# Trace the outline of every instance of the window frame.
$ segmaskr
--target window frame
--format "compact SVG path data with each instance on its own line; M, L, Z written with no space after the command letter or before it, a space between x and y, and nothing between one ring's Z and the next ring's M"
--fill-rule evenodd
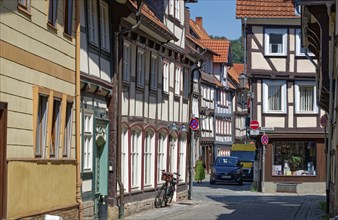
M180 66L175 66L175 86L174 84L175 88L175 96L180 96L181 88L181 83L182 67Z
M158 184L162 184L164 182L161 178L162 174L162 170L166 170L167 168L167 140L168 136L165 133L161 132L158 135L157 156L157 182Z
M129 192L129 185L128 176L129 170L129 162L128 158L129 154L129 131L125 126L122 130L121 135L121 158L121 178L124 184L124 192Z
M267 56L287 56L288 40L288 29L286 28L265 28L264 39L264 55ZM284 50L280 53L274 53L270 52L270 34L281 34L282 36L282 50Z
M64 13L65 11L64 18L64 33L69 36L72 36L73 20L73 10L74 4L73 0L66 0L64 4L65 4L65 8Z
M159 63L159 58L156 54L152 53L151 55L150 66L150 88L156 90L157 88L158 81Z
M123 54L123 81L128 82L130 81L131 67L131 54L132 54L131 50L131 46L130 42L126 41L124 41Z
M84 126L83 127L83 144L84 142L83 151L83 172L92 172L93 170L93 156L94 136L94 115L93 111L85 109L83 113Z
M139 47L137 47L136 60L136 70L135 75L136 73L136 79L137 83L136 84L137 86L142 88L144 87L145 79L145 71L146 55L146 51L143 49Z
M110 40L109 21L109 7L107 2L101 0L99 3L99 17L100 43L101 49L106 50L104 51L110 52Z
M141 130L137 129L135 129L131 131L131 139L130 158L130 171L131 181L130 179L131 186L130 186L132 190L139 190L141 186L141 179L140 181L141 173L141 156L142 152L140 151L141 147L142 134Z
M18 0L17 2L18 6L17 4L18 9L23 11L29 14L30 16L31 8L31 0Z
M166 61L164 61L163 64L163 91L164 93L169 94L169 81L170 67L170 63Z
M316 82L314 81L296 81L295 84L295 113L298 114L317 114L319 111L319 107L318 109L317 103L316 96L317 98L316 89ZM301 86L313 86L313 111L301 111L300 108L300 90L299 90Z
M99 26L98 19L98 15L97 17L98 12L97 1L95 0L88 0L87 3L87 18L88 24L87 22L88 38L89 42L94 45L97 46L99 45L98 32L98 24Z
M263 113L280 114L282 113L283 114L287 113L287 100L286 89L287 91L286 84L287 84L286 80L263 80L263 100L267 100L264 102L263 103ZM268 93L268 89L269 85L272 86L281 86L281 110L269 110Z
M154 151L154 143L155 139L154 136L155 136L153 131L149 130L146 130L145 132L144 141L144 145L143 156L144 162L143 167L144 167L143 171L144 175L144 179L143 183L145 187L152 187L154 182Z
M180 181L185 182L186 172L186 162L187 156L186 158L187 140L187 136L185 135L181 135L179 141L180 139L179 156L179 174L181 175L180 177Z
M56 27L57 14L58 0L49 0L48 18L48 24L54 27Z
M302 49L305 50L306 50L306 48L302 48L301 40L301 29L299 28L298 27L295 31L296 42L295 49L295 55L299 57L306 57L305 52L302 52ZM307 52L308 56L312 56L312 57L316 56L311 52Z

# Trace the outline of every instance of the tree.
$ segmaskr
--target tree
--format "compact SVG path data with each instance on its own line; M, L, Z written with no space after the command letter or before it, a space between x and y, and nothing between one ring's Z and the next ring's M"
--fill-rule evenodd
M242 46L242 37L240 37L237 39L229 41L231 42L232 54L233 63L244 63L244 48Z

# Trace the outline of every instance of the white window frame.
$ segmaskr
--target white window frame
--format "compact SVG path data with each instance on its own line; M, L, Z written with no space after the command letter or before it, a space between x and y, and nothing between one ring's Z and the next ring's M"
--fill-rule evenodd
M169 63L167 62L163 62L163 92L165 93L169 93Z
M109 24L109 19L108 4L105 2L104 1L100 1L100 19L99 24L100 22L100 28L101 48L109 52L110 50L110 43Z
M317 114L319 110L318 109L316 97L316 82L314 81L296 81L295 84L295 107L296 113L301 114ZM300 92L299 90L301 86L313 86L313 111L301 111L300 108Z
M286 56L287 54L287 40L288 30L285 28L280 29L274 28L266 28L265 31L265 48L264 46L265 51L265 55L270 56ZM274 53L270 52L270 34L281 34L282 36L282 52L280 53Z
M67 157L69 158L70 157L70 153L72 138L72 130L73 120L73 103L71 102L67 102L66 109L66 118L64 132L65 133L64 136L63 156L67 158Z
M141 176L141 143L142 133L140 130L136 129L131 131L131 149L130 154L131 162L130 160L131 171L131 175L130 173L131 179L131 186L132 190L139 190L141 186L141 180L140 182Z
M123 81L129 82L130 81L131 65L131 47L130 43L125 41L124 43L123 54Z
M266 113L287 113L287 105L286 88L286 84L287 84L285 80L264 80L263 83L263 112ZM281 110L269 110L268 95L268 89L269 85L272 86L281 86Z
M152 187L154 182L154 138L154 134L155 133L148 130L145 132L144 145L144 150L143 154L144 160L144 186L147 187Z
M136 72L137 86L143 87L144 86L145 68L145 51L142 49L138 47L137 52L137 65Z
M179 21L180 17L180 0L175 0L175 16Z
M151 55L150 74L150 86L152 89L156 89L157 87L158 78L159 64L158 56L154 54Z
M186 172L186 154L187 144L187 140L186 136L181 136L180 138L180 142L179 159L180 165L179 169L180 179L181 182L185 182Z
M164 181L161 178L162 174L162 170L165 170L166 172L166 166L167 160L166 162L167 156L167 143L167 135L163 133L159 133L157 151L157 183L160 184Z
M129 183L128 179L129 163L128 157L129 153L129 142L128 133L129 135L128 129L124 128L122 129L121 138L121 177L122 181L124 184L124 192L129 192Z
M89 172L93 170L93 112L89 111L85 111L84 114L84 128L83 135L84 139L83 156L83 168L84 172Z
M98 20L97 13L98 15L97 5L97 1L95 0L89 0L88 2L87 0L88 15L87 13L88 19L88 27L89 41L95 45L98 46Z
M177 66L175 68L175 95L178 96L180 95L181 87L180 89L181 81L181 67Z
M169 172L177 172L177 155L178 149L177 151L178 145L178 140L177 136L172 136L169 138L171 138L169 142L170 159L169 168Z
M169 15L175 16L174 15L174 10L175 12L174 6L175 2L174 4L174 0L168 0L168 4L169 10L168 8Z
M296 29L295 31L296 35L295 33L296 37L296 47L295 45L296 51L296 56L305 56L305 52L302 52L306 50L305 48L302 48L301 39L301 29ZM308 52L309 57L310 56L314 56L314 54L310 52Z

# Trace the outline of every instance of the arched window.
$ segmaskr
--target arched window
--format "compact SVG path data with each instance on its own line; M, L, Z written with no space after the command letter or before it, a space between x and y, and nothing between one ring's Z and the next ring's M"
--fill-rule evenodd
M131 131L131 145L130 156L131 162L130 160L131 176L131 189L140 189L141 175L141 131L137 129Z
M180 142L179 159L179 172L181 176L180 177L180 181L181 181L185 182L186 172L186 158L187 140L186 135L182 135L180 138Z
M177 135L176 133L172 133L170 136L170 143L169 152L169 172L176 172L178 171L177 168Z
M155 150L154 145L155 145L154 140L154 132L151 130L146 130L144 140L144 150L143 154L144 160L144 186L147 187L152 186L154 182L154 154Z
M129 191L128 172L129 168L128 157L129 153L128 144L129 144L128 137L128 130L127 128L123 128L121 136L121 178L123 185L124 183L124 188L125 192L127 192Z
M161 178L162 172L162 170L166 170L166 161L167 143L166 145L167 136L164 132L160 132L162 133L159 133L158 141L157 156L157 183L161 183L162 182Z

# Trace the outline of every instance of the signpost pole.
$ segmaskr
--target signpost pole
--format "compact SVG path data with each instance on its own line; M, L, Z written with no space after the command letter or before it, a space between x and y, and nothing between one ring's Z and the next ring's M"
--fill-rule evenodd
M190 165L189 184L188 199L191 200L192 200L192 193L194 173L193 163L194 159L193 157L194 157L195 140L194 134L195 134L194 130L191 129L191 141L190 158Z

